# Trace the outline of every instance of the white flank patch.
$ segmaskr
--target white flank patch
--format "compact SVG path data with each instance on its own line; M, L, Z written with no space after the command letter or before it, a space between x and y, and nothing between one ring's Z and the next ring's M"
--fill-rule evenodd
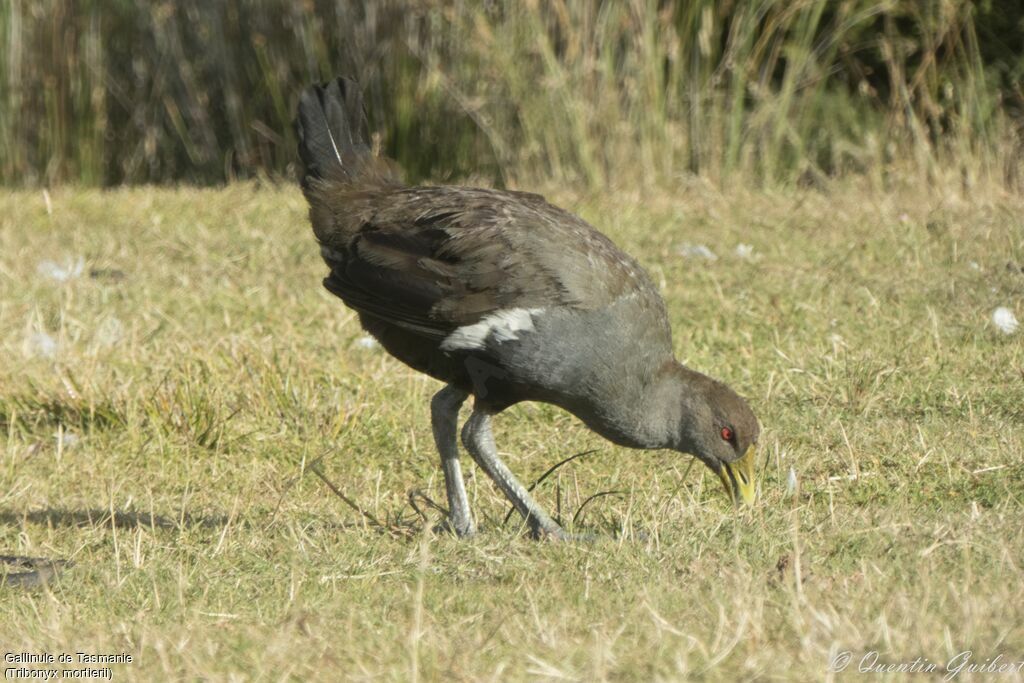
M374 350L378 348L379 344L375 338L369 335L364 335L357 339L355 342L356 347L365 350Z
M488 337L499 343L518 339L518 333L534 331L533 316L543 312L541 308L528 309L516 308L490 314L477 323L458 328L442 341L440 348L448 351L460 349L467 350L484 348Z
M995 326L1004 333L1011 334L1015 332L1019 327L1019 323L1013 312L1009 309L1005 307L997 307L992 314L992 321Z

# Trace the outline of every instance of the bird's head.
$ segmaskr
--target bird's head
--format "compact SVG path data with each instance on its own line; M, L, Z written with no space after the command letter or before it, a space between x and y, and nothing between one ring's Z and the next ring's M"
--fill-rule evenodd
M760 428L757 420L745 399L721 382L699 375L699 381L689 383L683 398L683 408L677 450L692 454L710 468L722 482L728 494L736 504L743 503L752 504L755 496L755 462Z

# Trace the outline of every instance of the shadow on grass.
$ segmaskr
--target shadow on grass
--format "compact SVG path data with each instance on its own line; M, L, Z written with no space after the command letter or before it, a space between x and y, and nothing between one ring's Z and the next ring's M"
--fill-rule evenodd
M86 509L46 508L41 510L27 511L0 510L0 525L18 526L23 522L54 527L81 527L114 526L118 528L128 528L145 527L167 529L178 529L188 527L211 528L220 528L228 524L230 518L226 515L198 515L185 512L174 517L150 513L114 511L95 508Z
M221 529L231 524L254 530L264 531L274 524L276 515L270 515L268 524L257 524L252 521L221 514L194 514L186 512L173 516L131 511L113 511L96 508L73 509L61 508L46 508L32 511L0 510L0 526L19 527L26 523L54 528L105 528L114 527L122 529L142 528L176 530L193 529ZM67 568L73 566L73 562L63 559L6 555L0 555L0 588L31 589L42 587L54 580ZM317 519L312 523L324 532L361 530L385 535L388 531L357 521L337 523Z
M97 508L71 509L57 507L30 511L19 511L0 508L0 525L17 527L25 522L36 525L65 528L114 527L122 529L144 528L178 530L190 528L207 529L221 529L229 524L236 526L265 530L275 523L276 515L270 515L266 523L261 523L257 520L234 517L223 514L197 514L185 512L171 516L145 512L129 511L113 511ZM326 531L349 531L366 529L367 525L359 521L335 522L317 518L300 520L296 518L294 521L311 525Z
M5 555L0 557L0 585L15 588L28 589L40 587L55 579L65 569L74 565L68 560Z

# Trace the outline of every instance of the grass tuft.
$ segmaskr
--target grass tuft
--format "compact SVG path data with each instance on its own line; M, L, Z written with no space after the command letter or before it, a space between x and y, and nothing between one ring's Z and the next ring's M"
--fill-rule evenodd
M678 185L680 178L697 175L723 187L795 185L819 187L831 177L859 174L883 189L910 179L940 185L954 181L968 188L994 181L1018 190L1024 177L1021 131L1024 11L1012 3L794 0L665 2L661 0L499 3L392 0L371 3L205 2L194 0L156 3L15 1L0 8L0 182L19 184L220 183L238 178L293 177L296 141L290 123L300 87L341 73L357 77L365 88L371 117L384 149L415 179L480 176L498 184L540 178L592 188Z

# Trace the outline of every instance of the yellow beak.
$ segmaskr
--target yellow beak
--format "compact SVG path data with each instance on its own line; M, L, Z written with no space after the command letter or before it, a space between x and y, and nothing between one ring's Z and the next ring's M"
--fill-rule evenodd
M733 500L735 505L739 505L741 501L748 505L753 504L756 492L755 472L756 448L752 444L742 457L732 463L724 463L717 473L725 488L727 493Z

